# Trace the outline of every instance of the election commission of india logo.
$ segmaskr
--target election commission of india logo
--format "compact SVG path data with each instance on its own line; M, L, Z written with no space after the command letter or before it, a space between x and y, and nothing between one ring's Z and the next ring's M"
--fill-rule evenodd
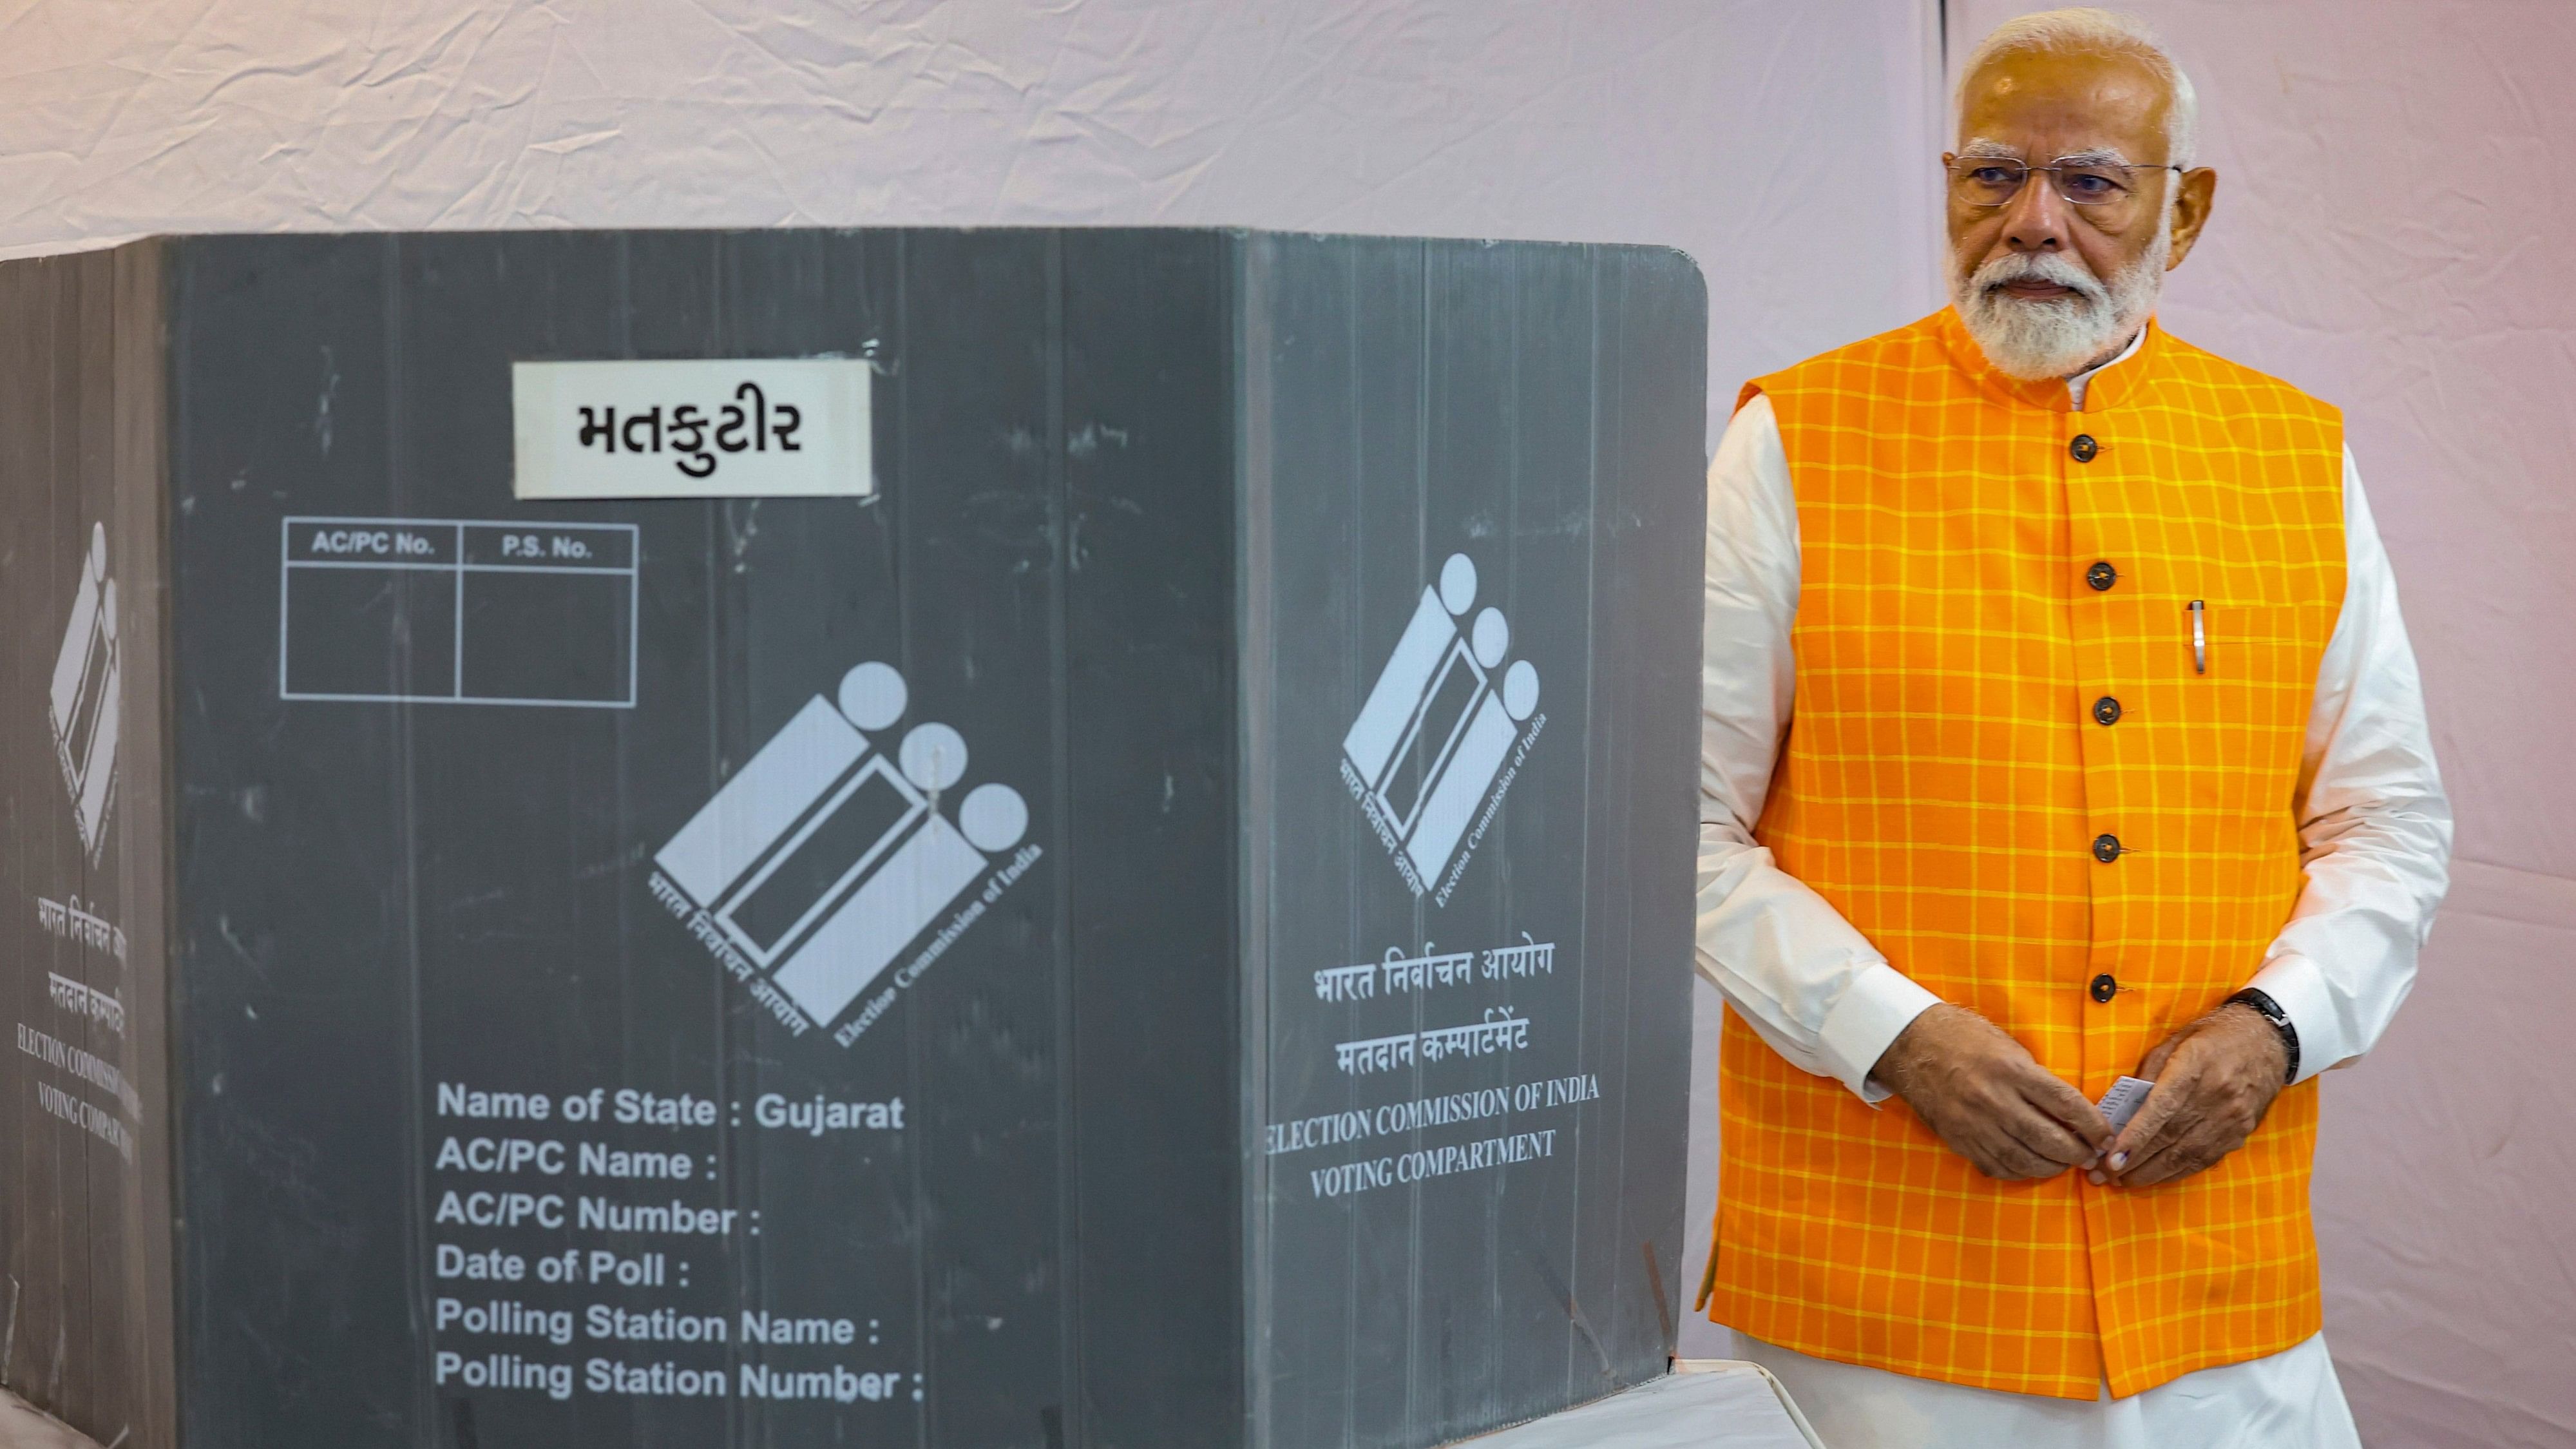
M965 739L947 724L922 721L894 736L909 704L907 684L893 666L869 661L847 671L833 699L813 696L656 854L651 891L717 961L796 1034L827 1028L843 1047L862 1036L1042 856L1041 846L1022 843L1029 824L1025 799L1008 784L985 782L965 789L970 757Z
M49 724L80 839L93 862L100 857L116 783L121 694L121 669L114 582L107 573L107 546L103 525L94 524L86 559L76 582L70 614L50 681Z
M1525 658L1505 664L1511 641L1509 622L1495 606L1475 610L1478 580L1474 563L1462 552L1445 560L1436 588L1427 586L1343 741L1339 772L1410 890L1444 906L1497 815L1519 769L1544 727L1547 716L1536 711L1540 680L1535 666Z

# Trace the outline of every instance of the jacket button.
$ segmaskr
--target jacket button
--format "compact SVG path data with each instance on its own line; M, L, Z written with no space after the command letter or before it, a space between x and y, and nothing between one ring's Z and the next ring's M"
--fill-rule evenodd
M2093 978L2090 984L2090 995L2095 1002L2105 1004L2111 1002L2119 989L2115 977L2108 973L2102 973Z
M2112 588L2118 577L2117 570L2106 561L2097 561L2088 568L2085 575L2086 581L2091 588L2097 591L2106 591Z
M2106 695L2096 700L2092 708L2093 717L2098 724L2107 727L2115 724L2122 717L2122 707L2117 699Z
M2079 463L2089 463L2098 455L2098 444L2090 434L2078 434L2071 441L2069 447L2071 456Z
M2115 834L2105 833L2097 836L2091 848L2096 859L2103 863L2113 863L2123 852L2123 846Z

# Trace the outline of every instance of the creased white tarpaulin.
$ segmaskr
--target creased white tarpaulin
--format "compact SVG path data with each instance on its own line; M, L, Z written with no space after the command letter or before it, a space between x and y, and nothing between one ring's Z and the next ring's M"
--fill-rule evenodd
M1712 272L1712 395L1721 416L1742 376L1929 308L1933 190L1922 158L1933 66L1929 0L1625 0L1569 6L1549 0L1094 0L1044 4L821 4L784 0L568 0L517 4L331 0L14 0L0 27L0 255L162 230L1164 223L1660 243L1689 249Z

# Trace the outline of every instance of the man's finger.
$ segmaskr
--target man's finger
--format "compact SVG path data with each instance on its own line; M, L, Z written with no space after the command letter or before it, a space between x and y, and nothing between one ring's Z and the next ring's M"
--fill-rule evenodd
M2159 1145L2129 1160L2125 1168L2115 1175L2116 1184L2124 1187L2143 1188L2188 1176L2215 1159L2202 1133L2178 1133Z
M2111 1145L2104 1166L2115 1173L2124 1170L2154 1150L2161 1149L2170 1130L2199 1116L2193 1099L2200 1075L2187 1057L2179 1066L2170 1066L2137 1115L2119 1134Z
M1998 1125L2023 1147L2060 1169L2096 1156L2099 1149L2056 1118L2033 1104L2025 1101L2012 1103L1998 1116Z
M2231 1128L2203 1113L2175 1126L2162 1142L2130 1157L2116 1175L2121 1186L2147 1186L2188 1176L2218 1161L2227 1151Z
M1952 1144L1953 1148L1981 1174L1991 1179L2004 1180L2008 1175L1997 1144L1980 1137L1974 1140L1965 1140Z
M1987 1175L1993 1175L1992 1155L1988 1147L1989 1135L1983 1123L1974 1116L1943 1111L1938 1117L1922 1114L1922 1119L1948 1149Z
M1990 1142L1987 1154L1991 1163L1989 1174L2004 1180L2025 1180L2052 1175L2064 1168L2035 1152L2007 1132L2000 1131Z
M2249 1133L2240 1130L2238 1121L2203 1114L2185 1130L2177 1132L2162 1151L2130 1160L2119 1177L2123 1186L2146 1186L2189 1176L2213 1166L2241 1146Z
M2199 1168L2186 1162L2179 1151L2169 1150L2159 1153L2113 1180L2117 1186L2134 1190L2146 1189L2190 1175Z
M2158 1167L2182 1149L2187 1133L2176 1131L2132 1148L2117 1149L2103 1165L2111 1181L2118 1186L2147 1186L2163 1179L2157 1175Z
M2117 1133L2106 1154L2106 1162L2135 1160L2146 1150L2159 1144L2177 1113L2187 1105L2188 1083L2169 1079L2158 1087L2135 1117Z
M2097 1106L2058 1077L2035 1069L2021 1084L2025 1100L2065 1129L2084 1145L2085 1151L2069 1161L2079 1161L2097 1154L2109 1145L2116 1132Z
M1968 1123L1958 1150L1988 1176L2003 1180L2020 1180L2046 1171L2048 1166L1993 1116L1979 1116Z

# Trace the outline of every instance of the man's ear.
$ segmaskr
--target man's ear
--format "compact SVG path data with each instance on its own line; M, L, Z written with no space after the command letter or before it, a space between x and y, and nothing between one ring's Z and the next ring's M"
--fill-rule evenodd
M2211 212L2218 176L2213 168L2198 167L2181 174L2175 182L2178 188L2170 251L2167 264L2167 270L2179 267L2192 249Z

